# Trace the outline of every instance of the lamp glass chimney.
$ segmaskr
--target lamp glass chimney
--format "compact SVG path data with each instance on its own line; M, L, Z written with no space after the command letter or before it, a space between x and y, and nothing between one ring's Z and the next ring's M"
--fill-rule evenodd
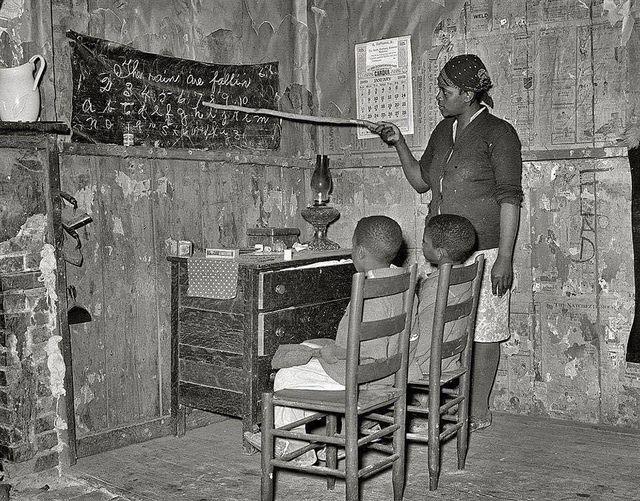
M332 188L332 180L329 168L329 160L327 155L316 155L316 166L312 175L310 184L314 198L314 205L324 205L329 199L329 195Z

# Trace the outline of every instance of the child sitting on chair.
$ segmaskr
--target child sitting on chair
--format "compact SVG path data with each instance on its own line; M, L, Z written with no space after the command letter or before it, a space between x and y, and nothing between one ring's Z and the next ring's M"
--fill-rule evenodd
M457 264L464 263L473 253L476 242L476 233L472 224L466 217L450 214L441 214L425 219L422 247L424 258L433 265L438 266L447 263ZM409 381L420 379L429 375L431 344L438 280L437 270L421 282L417 293L418 299L418 314L413 323L410 350ZM471 295L471 283L450 286L449 292L449 304L454 304L466 300ZM442 371L453 368L458 364L460 355L443 360L442 365ZM446 325L442 341L447 341L451 335L455 335L455 322Z
M274 391L287 389L324 390L345 390L346 352L349 318L349 306L339 323L335 340L327 339L317 339L303 342L299 345L281 345L272 360L272 367L279 368L274 381ZM354 266L358 272L367 272L369 277L381 277L388 273L403 241L401 229L397 222L388 217L379 215L362 218L357 224L352 239L352 257ZM402 309L402 294L398 294L395 302L386 297L365 300L363 317L368 320L375 320L380 313L391 308L395 311ZM361 363L366 360L386 357L390 342L387 338L361 342L360 359ZM297 408L276 406L274 410L274 426L279 427L297 421L313 413ZM277 457L291 452L307 444L303 442L276 438L275 452ZM317 459L315 451L311 450L295 459L298 464L313 465ZM245 437L250 444L259 449L261 445L261 434L246 432Z

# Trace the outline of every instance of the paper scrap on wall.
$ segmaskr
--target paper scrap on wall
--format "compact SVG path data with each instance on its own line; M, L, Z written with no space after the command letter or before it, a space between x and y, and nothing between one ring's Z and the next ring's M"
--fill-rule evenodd
M9 20L14 19L19 17L23 15L24 9L24 0L5 0L0 2L0 20Z
M604 0L602 7L602 16L606 14L611 25L614 26L620 21L622 22L620 42L619 46L625 46L629 40L635 21L631 11L632 4L631 0Z

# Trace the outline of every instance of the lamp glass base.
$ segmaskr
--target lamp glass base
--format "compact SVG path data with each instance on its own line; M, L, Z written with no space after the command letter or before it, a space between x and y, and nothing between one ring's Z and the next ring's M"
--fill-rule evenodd
M329 224L338 218L340 214L338 210L333 207L325 205L312 205L305 208L301 213L302 217L314 227L314 234L312 238L308 243L309 250L334 250L340 248L339 244L330 240L326 237L327 228Z

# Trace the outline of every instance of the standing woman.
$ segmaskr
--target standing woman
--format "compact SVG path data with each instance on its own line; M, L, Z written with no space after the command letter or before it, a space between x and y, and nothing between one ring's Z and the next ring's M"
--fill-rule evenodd
M396 148L407 180L418 193L433 190L429 211L430 215L449 213L464 216L473 223L478 236L477 249L485 254L486 262L478 311L475 335L471 389L471 430L477 430L491 426L489 398L495 378L500 357L500 343L509 337L509 309L510 291L513 280L513 252L523 194L521 184L521 144L515 129L507 122L491 114L488 108L493 102L487 91L493 87L485 66L477 55L465 54L454 57L446 63L438 78L437 104L443 117L432 133L425 151L419 161L415 159L398 128L393 124L383 121L370 128L385 142Z

